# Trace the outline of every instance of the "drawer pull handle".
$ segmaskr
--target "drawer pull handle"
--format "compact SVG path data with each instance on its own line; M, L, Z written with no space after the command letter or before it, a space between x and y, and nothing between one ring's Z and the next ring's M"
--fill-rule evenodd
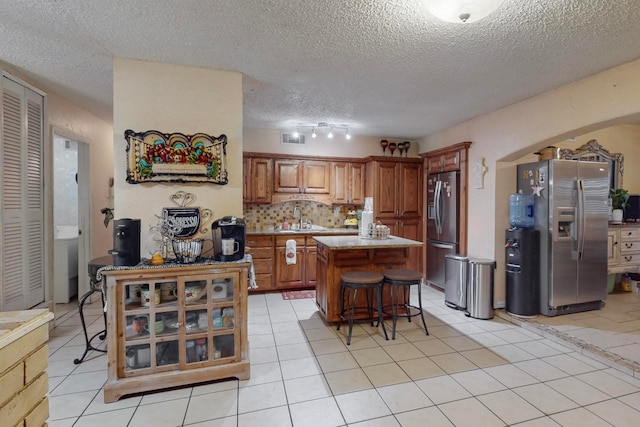
M633 247L633 243L625 243L625 247L628 249L632 248Z
M633 258L633 256L625 256L625 261L627 262L631 262Z

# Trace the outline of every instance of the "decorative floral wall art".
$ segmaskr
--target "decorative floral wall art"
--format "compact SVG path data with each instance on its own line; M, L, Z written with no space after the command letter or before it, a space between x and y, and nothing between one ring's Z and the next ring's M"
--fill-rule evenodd
M168 134L153 130L138 133L132 130L126 130L124 136L127 143L127 182L133 184L151 182L205 182L223 185L228 183L226 160L226 151L227 137L223 134L217 137L201 133L190 135L179 133Z

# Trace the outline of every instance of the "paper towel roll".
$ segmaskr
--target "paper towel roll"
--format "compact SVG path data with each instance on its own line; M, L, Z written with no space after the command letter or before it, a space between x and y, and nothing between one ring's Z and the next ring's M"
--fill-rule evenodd
M359 224L360 228L359 233L360 237L369 237L369 224L373 223L373 212L367 212L363 211L362 214L362 218Z
M364 212L373 212L373 197L365 197L364 202Z

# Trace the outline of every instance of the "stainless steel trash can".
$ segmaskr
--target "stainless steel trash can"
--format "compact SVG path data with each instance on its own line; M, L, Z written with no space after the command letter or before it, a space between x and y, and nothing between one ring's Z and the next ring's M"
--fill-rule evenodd
M449 307L461 310L465 310L467 306L467 283L468 257L457 254L447 254L445 257L445 304Z
M494 300L494 271L496 267L496 263L494 260L474 258L468 259L468 277L467 300L467 308L465 312L467 316L479 319L490 319L494 317L493 298Z

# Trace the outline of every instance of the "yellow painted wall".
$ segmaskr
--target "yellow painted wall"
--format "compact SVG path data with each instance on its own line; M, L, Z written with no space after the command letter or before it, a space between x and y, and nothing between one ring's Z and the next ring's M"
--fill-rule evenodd
M499 306L504 300L504 230L508 225L508 196L515 188L515 164L521 163L521 157L549 145L556 145L566 139L590 133L615 125L640 123L640 60L636 60L491 113L454 126L426 137L419 141L420 153L464 141L473 141L468 155L471 168L482 160L488 169L482 189L475 188L471 175L469 189L469 234L468 255L475 257L490 258L499 261L495 276L495 301ZM612 151L618 152L618 142L601 143ZM631 183L625 178L625 186ZM493 217L496 221L485 221ZM600 139L606 136L597 134ZM629 170L629 158L626 163ZM534 162L538 157L532 156Z
M160 215L163 207L175 206L168 197L180 190L196 195L196 202L192 205L213 210L213 219L228 215L242 215L242 122L242 77L240 73L120 58L113 58L114 82L114 140L115 166L115 218L141 218L141 256L148 258L156 248L149 228L157 223L156 215ZM205 184L181 184L165 183L127 184L126 179L126 167L125 158L126 142L123 135L128 128L137 131L156 130L166 133L180 132L185 134L204 133L215 136L226 134L228 141L226 152L229 184L225 185ZM211 238L210 234L199 237Z

